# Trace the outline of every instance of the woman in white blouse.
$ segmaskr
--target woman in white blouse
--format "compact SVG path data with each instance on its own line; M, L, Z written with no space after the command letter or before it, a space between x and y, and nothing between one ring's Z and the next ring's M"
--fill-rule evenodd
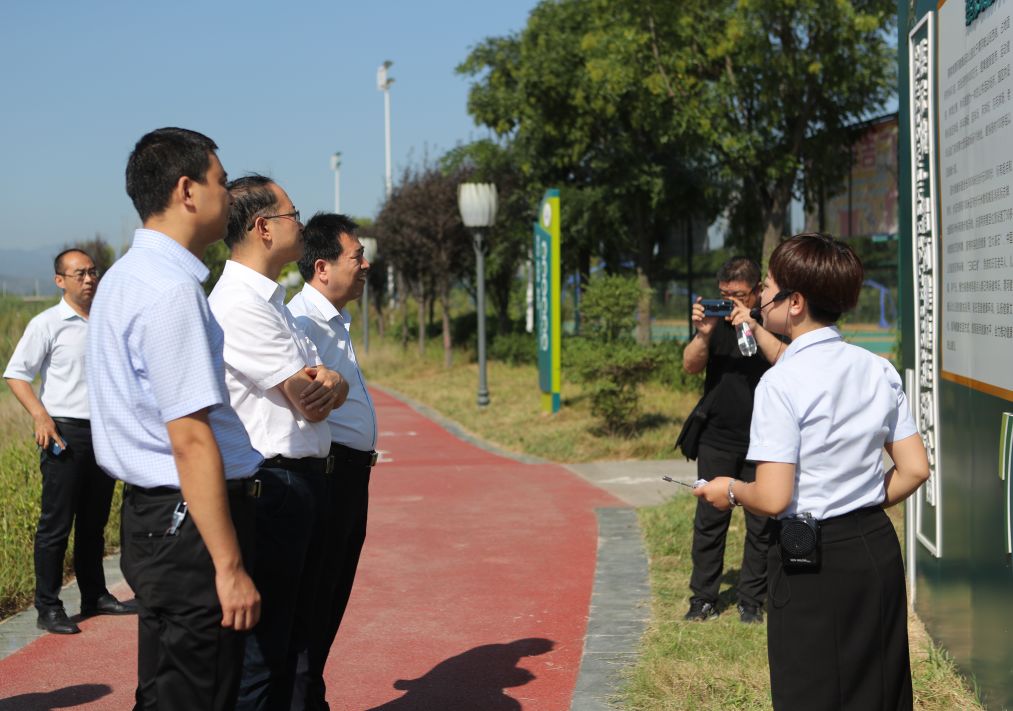
M753 512L777 518L777 537L768 557L768 647L773 705L776 710L891 710L912 708L903 563L895 530L883 510L909 497L929 477L928 461L897 374L889 361L843 341L834 323L857 303L864 273L860 260L846 243L825 235L809 233L787 239L772 253L761 297L765 328L788 337L791 343L756 388L747 458L758 462L755 484L719 476L693 492L721 510L740 505ZM895 464L884 472L883 447Z

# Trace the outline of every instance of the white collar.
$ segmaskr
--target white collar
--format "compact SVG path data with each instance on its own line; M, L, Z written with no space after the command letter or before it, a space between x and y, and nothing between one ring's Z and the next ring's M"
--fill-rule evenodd
M261 297L270 302L275 302L283 298L284 290L282 285L247 266L230 259L226 261L223 270L223 276L228 275L230 279L235 279L253 288Z
M66 300L66 296L64 295L57 304L57 312L61 320L70 320L74 318L80 318L83 320L88 320L72 308L72 307Z
M315 287L308 283L304 283L302 290L303 298L316 308L326 321L330 321L339 316L346 325L352 321L346 309L339 310Z
M209 277L209 270L203 262L178 242L160 231L142 227L135 230L132 248L149 249L168 256L180 265L202 284Z
M836 326L826 326L806 333L792 340L788 347L778 362L782 362L786 359L806 348L819 343L835 340L842 340L841 334Z

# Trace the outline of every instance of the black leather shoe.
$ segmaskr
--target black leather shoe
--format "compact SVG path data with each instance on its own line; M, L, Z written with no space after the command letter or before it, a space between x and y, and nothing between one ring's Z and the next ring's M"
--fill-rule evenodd
M64 609L61 607L47 610L39 613L37 624L38 628L54 634L76 634L81 632L80 628L72 621L68 617Z
M690 608L684 616L684 619L688 621L705 621L717 617L719 613L715 604L692 597Z
M133 600L122 602L118 600L111 594L103 594L96 601L89 603L82 602L81 609L81 617L88 617L98 615L118 615L137 614L137 609L136 604Z
M740 622L747 624L763 623L763 613L761 607L740 602L737 606L740 618Z

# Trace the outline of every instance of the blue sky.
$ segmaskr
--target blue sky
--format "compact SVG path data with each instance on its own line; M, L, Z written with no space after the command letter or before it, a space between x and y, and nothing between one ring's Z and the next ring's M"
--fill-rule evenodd
M0 160L2 171L0 248L31 248L89 238L98 232L119 249L139 223L122 184L125 161L137 138L155 127L174 125L200 130L219 143L222 162L232 177L251 171L269 174L283 185L304 215L333 207L333 176L329 162L332 152L342 151L342 212L372 217L382 200L384 177L383 99L376 87L376 68L386 59L392 60L392 155L395 179L402 167L439 154L459 143L487 136L465 112L469 79L455 75L454 68L485 37L503 35L522 28L535 0L470 0L266 3L255 0L147 2L130 1L8 0L0 5L0 59L4 68L0 82Z

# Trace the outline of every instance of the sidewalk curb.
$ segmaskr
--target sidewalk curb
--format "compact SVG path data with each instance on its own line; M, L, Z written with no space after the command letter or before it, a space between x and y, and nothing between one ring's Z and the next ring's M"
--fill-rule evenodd
M32 607L0 621L0 661L49 633L37 628L37 611ZM76 621L78 618L76 613L80 608L80 592L75 578L71 578L61 589L60 597L69 615ZM104 558L103 565L107 588L111 588L125 582L120 569L120 557L118 552Z
M599 530L598 554L587 629L579 673L571 705L571 711L610 711L616 708L611 702L623 685L622 671L636 662L639 655L639 646L650 619L651 601L647 559L635 508L598 508L596 512Z

